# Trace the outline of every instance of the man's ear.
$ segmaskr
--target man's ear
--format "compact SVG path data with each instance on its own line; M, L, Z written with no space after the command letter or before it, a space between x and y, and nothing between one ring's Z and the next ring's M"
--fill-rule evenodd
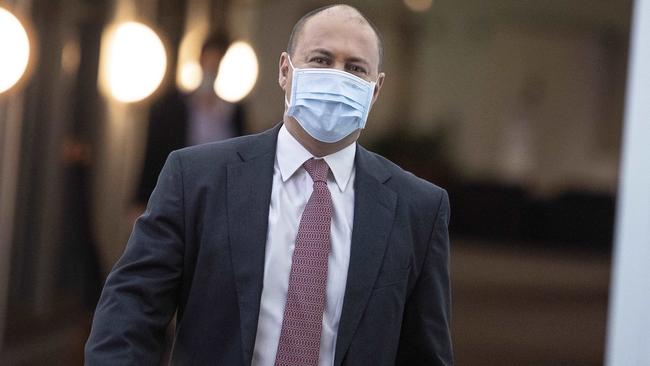
M288 81L289 69L289 65L288 56L287 52L282 52L282 53L279 60L278 79L279 84L282 89L284 90L286 86Z
M374 91L373 92L373 96L372 100L371 105L374 104L378 97L381 89L383 85L385 78L385 73L381 72L378 77L376 82Z

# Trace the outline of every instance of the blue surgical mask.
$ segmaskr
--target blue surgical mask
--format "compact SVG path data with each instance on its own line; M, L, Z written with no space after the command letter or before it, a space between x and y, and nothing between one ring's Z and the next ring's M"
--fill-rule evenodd
M338 142L356 130L365 127L372 101L375 86L376 82L369 82L347 72L328 68L295 68L289 58L289 63L293 70L290 100L284 100L288 107L286 114L296 119L303 129L310 135L317 140L328 143Z

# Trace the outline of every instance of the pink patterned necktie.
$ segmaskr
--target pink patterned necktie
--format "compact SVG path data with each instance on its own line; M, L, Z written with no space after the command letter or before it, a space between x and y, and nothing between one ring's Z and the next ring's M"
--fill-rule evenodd
M330 227L332 212L332 199L327 185L328 165L323 159L317 160L313 158L302 164L313 180L313 191L302 214L293 254L287 297L275 364L277 366L317 366L319 361L320 343L326 293L328 258L330 250Z

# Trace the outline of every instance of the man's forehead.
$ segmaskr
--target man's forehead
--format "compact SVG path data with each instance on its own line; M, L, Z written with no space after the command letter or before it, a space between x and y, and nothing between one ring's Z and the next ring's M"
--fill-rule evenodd
M374 32L368 22L359 11L354 8L343 5L335 6L324 10L314 15L305 22L303 31L310 26L310 23L339 23L337 22L345 23L352 22L362 28L367 28L367 30Z
M306 21L301 30L297 40L297 48L308 48L311 46L304 43L305 38L310 38L319 34L328 28L333 29L344 27L348 28L355 27L353 34L351 31L350 36L367 36L368 40L368 45L373 48L378 47L378 38L372 27L362 15L356 9L339 6L327 9L313 16Z

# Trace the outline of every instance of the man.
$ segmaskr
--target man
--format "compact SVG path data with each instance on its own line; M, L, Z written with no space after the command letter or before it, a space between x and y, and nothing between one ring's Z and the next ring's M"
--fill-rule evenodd
M230 44L228 36L222 32L214 32L204 41L199 60L202 72L202 81L198 88L191 93L186 95L175 89L165 95L153 104L149 116L147 142L143 165L135 197L135 213L141 214L155 185L161 169L168 155L173 151L188 146L228 139L243 135L243 105L230 103L221 99L214 91L214 83L218 73L220 62Z
M177 323L172 365L452 365L449 325L448 232L449 202L445 191L406 172L355 143L372 104L377 99L385 77L380 71L382 48L380 36L372 24L353 7L338 5L322 8L305 15L294 27L287 52L281 54L279 65L279 84L286 94L284 123L262 134L176 151L169 156L144 215L138 220L124 254L107 279L86 348L86 362L90 365L156 364L165 327L177 310Z

